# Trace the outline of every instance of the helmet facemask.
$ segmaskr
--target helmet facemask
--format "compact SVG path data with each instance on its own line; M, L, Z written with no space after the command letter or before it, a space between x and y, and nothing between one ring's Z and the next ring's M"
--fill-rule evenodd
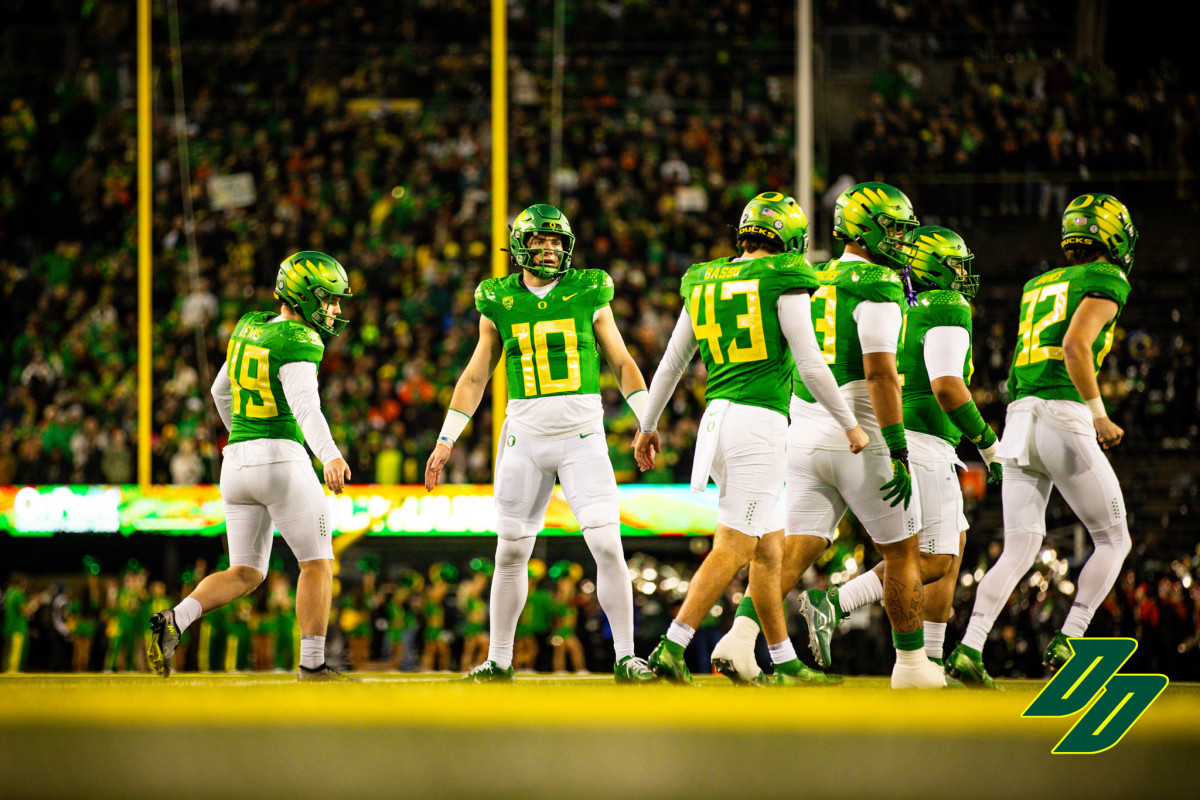
M543 279L552 280L564 274L570 267L575 239L567 218L556 208L547 204L538 204L528 208L519 215L510 229L509 252L514 265ZM530 248L529 243L537 234L558 236L562 248L538 247ZM547 250L558 256L556 266L536 262L544 260ZM541 258L537 258L538 253L542 253Z

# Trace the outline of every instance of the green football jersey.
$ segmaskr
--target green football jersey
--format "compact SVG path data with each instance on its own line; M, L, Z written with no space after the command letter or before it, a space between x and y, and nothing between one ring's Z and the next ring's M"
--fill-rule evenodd
M1124 273L1119 267L1107 262L1095 262L1053 270L1030 281L1025 285L1021 300L1018 338L1008 382L1011 401L1032 395L1044 399L1064 399L1082 402L1082 397L1070 379L1065 365L1062 343L1071 319L1082 300L1089 295L1098 295L1117 303L1117 316L1101 330L1091 348L1097 373L1104 358L1112 348L1116 321L1129 295L1130 285Z
M551 396L599 393L599 359L592 326L594 313L611 302L614 292L612 280L607 273L597 269L571 270L566 272L544 298L537 297L522 283L522 273L514 273L502 279L485 279L475 291L476 309L496 325L502 339L510 400Z
M787 253L744 261L734 261L728 257L692 266L682 280L681 293L690 315L702 358L708 371L706 400L725 399L742 404L772 409L786 415L789 397L789 376L795 368L778 320L777 303L781 294L796 290L814 291L819 285L817 277L802 255Z
M813 296L811 307L817 342L839 386L865 379L862 352L853 311L863 302L892 302L904 307L904 285L892 268L863 261L840 262L834 259L815 271L821 285ZM815 398L803 383L797 371L793 369L792 392L805 402L815 402Z
M228 444L266 438L292 440L304 444L304 437L285 397L279 378L279 368L284 364L296 362L321 363L324 346L320 336L303 322L283 320L271 322L277 315L271 312L252 312L242 317L237 324L230 339L227 351L228 374L232 385L232 427Z
M939 405L933 394L924 356L925 338L931 329L939 327L961 327L970 335L973 329L970 305L958 291L934 290L918 294L916 307L904 307L904 318L898 350L898 368L903 389L904 429L940 437L955 447L962 435ZM973 372L972 349L969 345L963 368L963 377L968 386Z

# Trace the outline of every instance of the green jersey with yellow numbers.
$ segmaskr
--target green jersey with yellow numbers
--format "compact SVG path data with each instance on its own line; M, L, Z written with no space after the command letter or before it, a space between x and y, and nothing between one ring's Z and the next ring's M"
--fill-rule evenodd
M773 409L786 416L789 400L789 378L795 367L778 319L777 303L780 296L790 291L813 291L820 285L817 277L802 255L786 253L742 261L725 258L692 266L682 280L681 293L692 321L702 358L708 371L706 401L725 399L742 404Z
M916 306L904 308L904 318L898 350L898 367L903 389L904 429L940 437L952 446L957 446L962 434L939 405L933 393L925 361L925 338L932 329L940 327L959 327L965 329L970 337L972 330L971 306L959 292L948 290L933 290L918 294ZM969 385L973 370L972 349L969 345L963 368L963 379Z
M279 368L285 364L296 362L321 363L324 347L321 337L311 328L300 321L274 320L277 315L271 312L252 312L242 317L237 324L230 339L227 351L227 366L232 392L232 425L228 443L232 444L259 439L281 439L304 443L304 437L285 397L279 377Z
M478 311L496 325L503 343L509 398L514 400L566 395L599 394L599 360L593 329L594 313L611 302L614 292L612 280L605 272L596 269L567 271L542 299L524 285L521 273L514 273L502 279L487 279L480 283L474 296Z
M904 285L892 268L863 261L844 261L832 260L815 271L820 285L812 297L811 307L815 334L825 359L839 386L865 379L862 354L854 312L862 302L894 303L904 306ZM792 392L805 402L815 402L815 398L802 381L797 370L793 369Z
M1127 300L1130 290L1128 279L1120 268L1110 263L1102 261L1053 270L1031 280L1025 285L1021 299L1018 338L1008 384L1011 401L1032 395L1044 399L1062 399L1084 402L1066 370L1062 344L1071 319L1083 299L1092 296L1111 300L1118 305L1117 315L1103 327L1092 344L1093 366L1098 373L1105 356L1112 349L1116 320Z

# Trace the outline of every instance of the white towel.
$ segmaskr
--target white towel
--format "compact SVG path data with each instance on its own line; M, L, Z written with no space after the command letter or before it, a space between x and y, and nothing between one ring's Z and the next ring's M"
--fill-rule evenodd
M996 452L997 459L1014 461L1017 466L1026 467L1030 465L1030 441L1033 427L1034 413L1033 409L1022 409L1014 410L1010 408L1008 413L1002 438Z
M704 493L707 487L713 461L715 457L723 417L731 404L729 400L719 399L711 402L707 407L701 419L694 454L694 458L690 484L692 493Z

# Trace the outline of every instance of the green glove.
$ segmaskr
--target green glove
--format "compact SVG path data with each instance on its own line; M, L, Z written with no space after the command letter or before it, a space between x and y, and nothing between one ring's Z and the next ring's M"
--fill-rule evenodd
M988 473L987 484L993 486L1002 485L1002 465L998 462L993 462L987 465L988 469Z
M906 450L890 450L890 455L893 473L893 478L879 488L884 494L883 500L891 500L890 506L894 507L903 500L904 508L908 508L912 495L912 482L908 462L908 454Z

